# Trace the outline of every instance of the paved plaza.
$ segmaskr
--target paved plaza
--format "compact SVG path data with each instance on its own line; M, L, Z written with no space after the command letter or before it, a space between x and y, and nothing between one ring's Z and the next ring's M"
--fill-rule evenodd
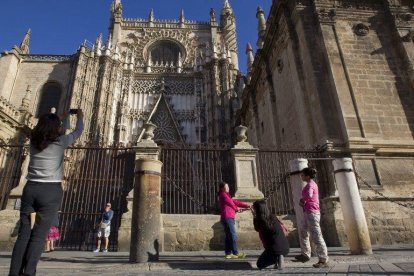
M73 251L57 251L43 255L38 267L38 275L57 275L61 276L70 275L172 275L280 275L408 275L414 275L414 245L389 246L375 247L373 256L353 256L349 254L346 248L329 248L330 256L330 267L321 269L312 268L312 263L316 262L317 258L312 258L311 262L305 263L293 262L293 256L299 252L296 248L292 249L285 263L285 269L281 270L270 269L259 271L256 267L255 262L261 251L245 251L248 255L245 259L237 260L224 260L223 252L215 251L180 252L163 252L160 257L160 262L145 264L129 264L127 252L120 252L98 253ZM0 256L0 275L7 275L11 252L2 252Z

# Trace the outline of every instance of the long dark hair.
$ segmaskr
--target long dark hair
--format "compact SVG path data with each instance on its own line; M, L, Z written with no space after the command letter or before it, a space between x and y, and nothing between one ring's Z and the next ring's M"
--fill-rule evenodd
M255 228L264 230L271 231L275 228L275 224L277 221L273 215L270 212L268 208L265 200L258 200L253 203L253 207L255 212L255 218L254 220Z
M61 134L60 132L61 122L58 116L55 114L49 113L51 114L46 114L41 116L37 124L34 128L31 133L30 141L33 146L40 151L44 150L50 143L56 142L58 138Z
M312 179L314 179L316 176L317 170L315 168L309 167L308 168L304 168L301 172L303 175L308 176Z
M228 185L229 184L223 181L221 181L218 186L218 190L217 194L218 196L223 189L226 184Z

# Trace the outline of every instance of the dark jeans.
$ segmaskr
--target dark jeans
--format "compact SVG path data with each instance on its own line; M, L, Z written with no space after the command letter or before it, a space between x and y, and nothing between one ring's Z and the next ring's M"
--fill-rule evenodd
M277 263L279 258L279 256L276 252L268 250L265 250L259 257L259 258L257 261L257 266L259 269L263 269L271 265L273 265Z
M45 239L52 222L60 207L62 196L61 182L45 183L28 181L24 189L21 200L20 219L20 224L18 236L13 250L10 268L9 276L22 275L35 275L37 264L44 249ZM31 229L30 216L32 212L36 212L36 217L33 229Z
M224 218L226 219L221 219L221 222L224 228L225 234L225 254L229 254L233 253L234 254L238 254L237 243L237 236L235 226L235 220L232 218Z

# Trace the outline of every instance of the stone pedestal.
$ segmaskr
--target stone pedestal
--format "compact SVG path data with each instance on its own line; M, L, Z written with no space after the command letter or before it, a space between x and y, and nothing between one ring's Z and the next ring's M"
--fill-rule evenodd
M252 146L247 142L242 141L236 144L231 150L232 155L234 160L235 182L235 198L245 201L254 201L260 199L264 197L263 193L258 189L258 182L256 160L256 155L258 150Z
M159 260L160 241L161 201L160 193L161 191L161 172L162 162L152 159L137 159L135 168L134 191L133 211L132 216L131 235L130 258L130 262L142 263L155 261Z
M337 184L342 212L343 212L345 228L347 235L351 252L353 254L372 254L372 250L369 232L361 200L354 172L353 173L352 158L340 158L333 161L336 182Z
M17 238L20 216L20 209L21 202L20 202L24 187L27 181L26 180L29 162L29 156L27 151L25 151L24 156L24 160L22 164L22 170L18 186L11 190L10 194L8 198L7 204L5 209L0 211L0 221L2 221L1 229L0 234L0 251L11 251Z

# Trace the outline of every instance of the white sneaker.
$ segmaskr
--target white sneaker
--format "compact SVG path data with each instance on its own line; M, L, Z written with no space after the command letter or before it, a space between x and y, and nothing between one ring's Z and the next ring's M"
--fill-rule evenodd
M98 248L93 251L95 253L96 253L100 252L100 248L99 250Z
M107 253L108 251L109 250L105 249L101 252Z
M280 270L284 268L284 257L283 255L279 255L278 262L278 269Z

